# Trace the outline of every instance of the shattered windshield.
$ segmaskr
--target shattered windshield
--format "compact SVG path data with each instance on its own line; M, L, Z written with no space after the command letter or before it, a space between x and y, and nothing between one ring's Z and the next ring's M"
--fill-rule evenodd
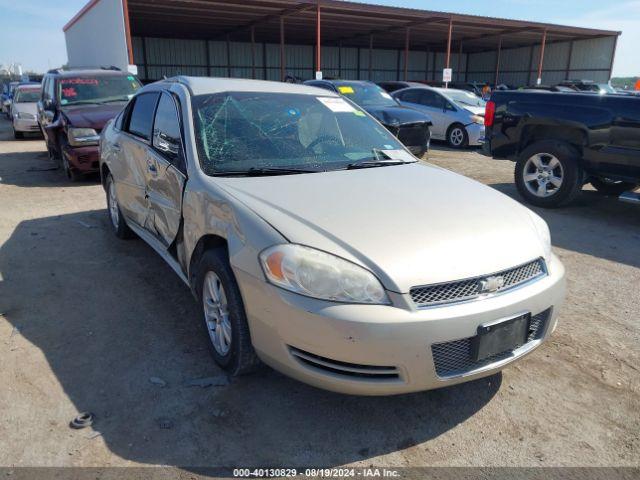
M342 98L301 94L245 92L227 92L216 94L195 96L193 100L195 135L202 169L210 176L227 172L245 172L251 169L298 169L308 171L320 171L343 168L355 161L377 158L377 151L390 151L406 160L412 160L397 139L360 109Z

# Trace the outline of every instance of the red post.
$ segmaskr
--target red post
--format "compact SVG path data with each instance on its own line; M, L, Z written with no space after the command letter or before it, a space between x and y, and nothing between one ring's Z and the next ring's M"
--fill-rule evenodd
M373 56L372 52L373 46L373 36L374 35L370 34L369 39L369 51L368 72L368 80L372 80L372 60Z
M280 19L280 73L281 81L285 81L285 47L284 24L284 17L281 16Z
M449 21L448 36L447 49L446 64L446 68L450 68L451 45L452 39L452 31L453 25L452 18L450 18Z
M450 67L451 48L452 36L452 32L453 24L451 16L449 20L448 38L447 47L446 64L446 68L449 69ZM448 88L448 82L445 82L445 88Z
M256 79L256 64L255 43L255 27L251 25L250 33L251 37L251 41L252 71L252 79Z
M495 80L494 85L497 86L498 84L499 75L501 58L502 37L502 35L501 34L499 37L497 53L497 60L496 67Z
M409 54L410 32L410 28L406 27L405 37L404 60L404 80L408 82L408 68Z
M132 46L132 42L130 28L130 21L129 17L128 4L127 0L122 0L122 5L124 20L125 28L125 32L127 51L129 64L134 64L133 50Z
M546 44L547 30L545 29L543 33L540 51L538 69L537 82L535 82L539 85L542 81L541 75L542 77L542 73L544 58L545 48Z
M463 43L461 39L459 46L458 58L457 65L457 71L456 73L458 81L460 81L461 69L461 65L463 50Z
M320 0L317 0L316 15L316 71L319 72L321 71L321 15Z

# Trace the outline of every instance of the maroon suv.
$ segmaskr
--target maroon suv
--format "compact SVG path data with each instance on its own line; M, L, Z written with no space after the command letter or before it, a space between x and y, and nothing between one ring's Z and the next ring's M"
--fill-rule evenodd
M100 132L106 123L117 114L141 86L139 80L130 74L117 70L94 69L96 70L51 70L43 78L42 96L38 104L38 122L47 143L48 155L62 167L70 180L75 181L85 174L97 172L99 167L98 145Z

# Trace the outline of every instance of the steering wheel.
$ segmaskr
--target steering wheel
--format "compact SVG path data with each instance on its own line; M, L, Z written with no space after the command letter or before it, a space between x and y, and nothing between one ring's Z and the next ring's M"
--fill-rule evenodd
M309 150L311 150L318 145L324 143L329 143L337 145L342 145L342 140L334 136L330 135L322 135L317 138L310 143L306 148Z

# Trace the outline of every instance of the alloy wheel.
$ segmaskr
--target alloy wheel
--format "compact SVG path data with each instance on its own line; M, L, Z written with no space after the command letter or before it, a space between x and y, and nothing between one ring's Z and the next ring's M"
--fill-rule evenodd
M564 170L560 161L554 155L546 153L537 153L530 157L525 164L523 172L523 177L524 183L528 191L534 195L541 198L549 197L557 193L562 185L564 177Z
M219 355L224 356L228 354L231 347L232 335L232 328L230 320L226 293L220 279L216 273L208 271L204 277L203 292L203 304L205 320L210 339L214 348Z
M451 144L455 146L461 146L464 140L464 133L461 128L457 127L453 129L452 129L450 133L450 138Z
M109 202L109 211L112 223L114 228L118 229L119 225L119 209L116 197L115 188L114 182L112 180L109 184L108 198Z

